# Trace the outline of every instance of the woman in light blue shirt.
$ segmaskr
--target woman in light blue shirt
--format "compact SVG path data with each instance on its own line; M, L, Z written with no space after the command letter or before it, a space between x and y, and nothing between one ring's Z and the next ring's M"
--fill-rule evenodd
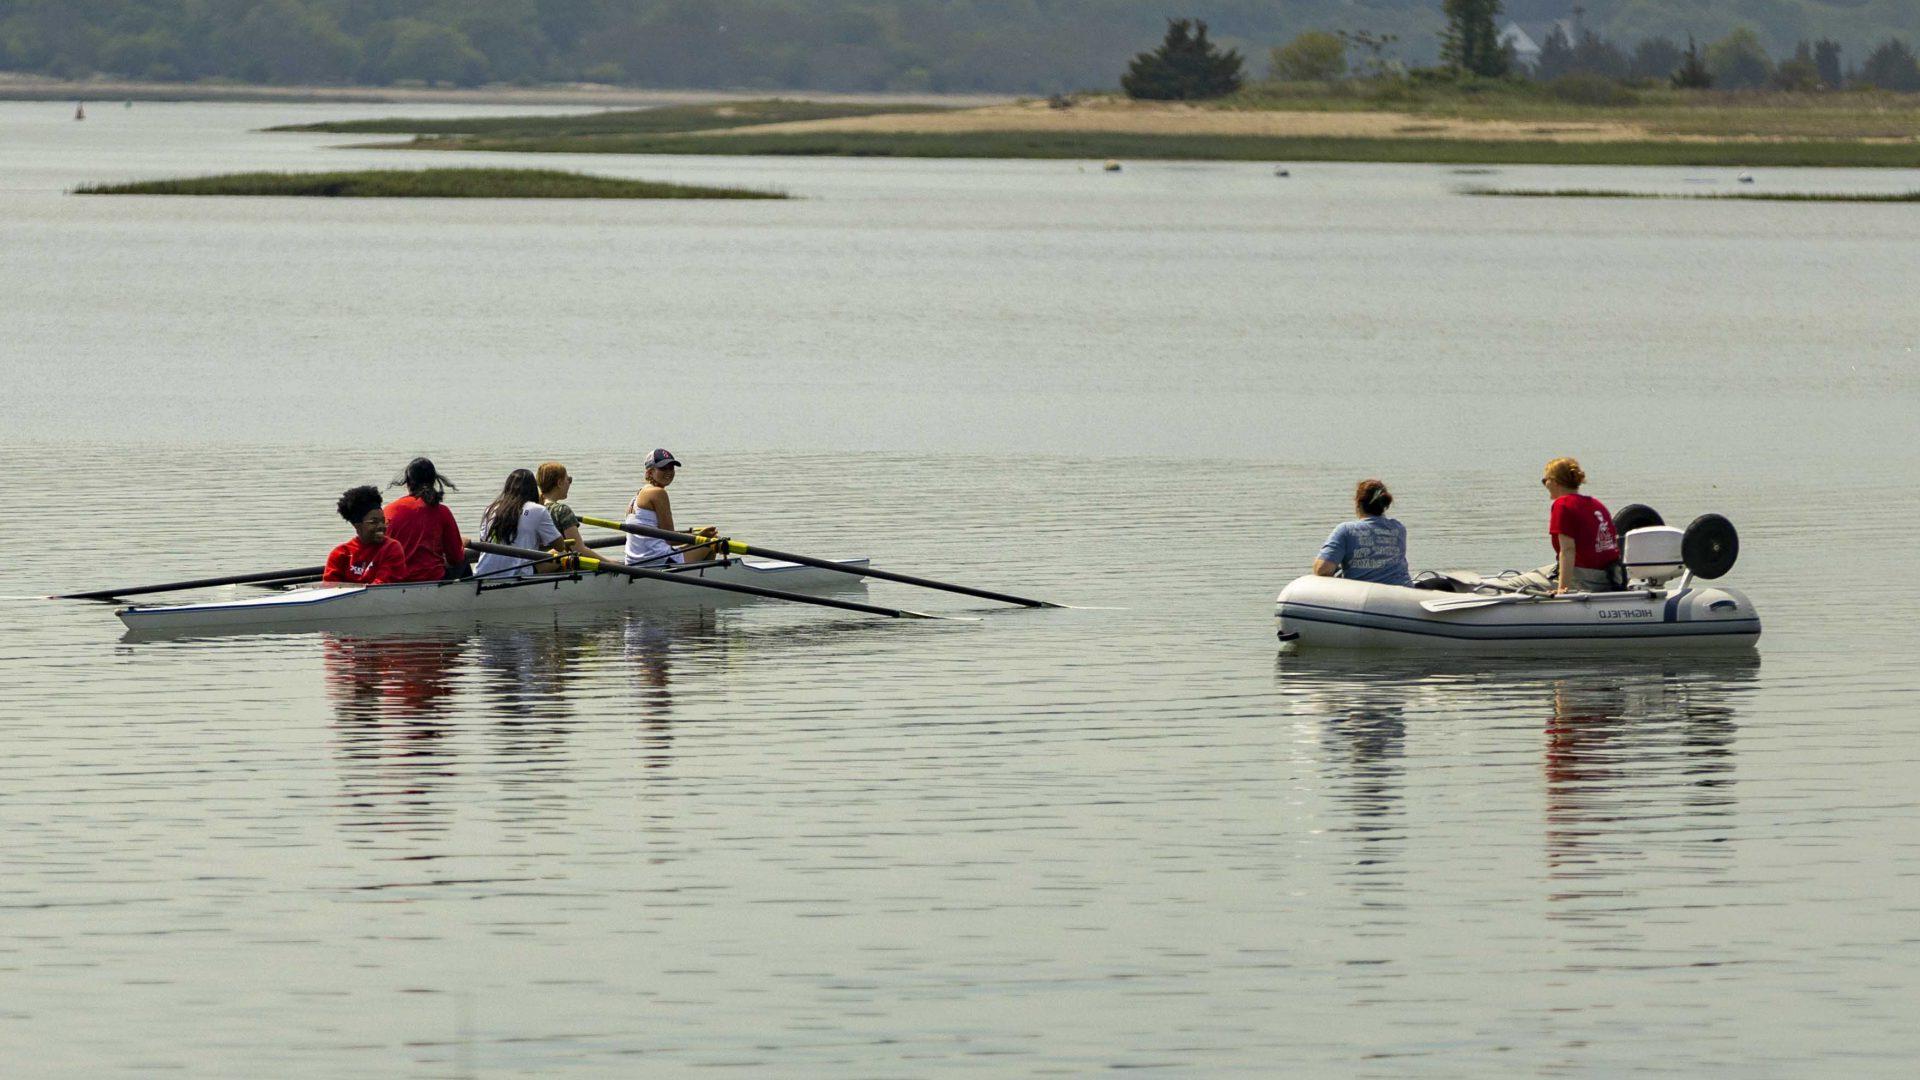
M1399 521L1384 516L1394 499L1383 482L1377 479L1365 479L1355 489L1356 520L1343 522L1334 529L1314 561L1313 571L1316 576L1343 576L1350 579L1405 587L1412 584L1406 553L1406 529Z

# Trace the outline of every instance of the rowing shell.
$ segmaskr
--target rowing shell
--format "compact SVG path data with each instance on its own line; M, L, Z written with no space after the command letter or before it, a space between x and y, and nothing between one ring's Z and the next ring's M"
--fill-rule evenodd
M679 608L729 605L756 598L697 586L605 573L578 573L383 585L298 588L266 596L216 602L127 607L115 613L131 632L142 634L251 632L417 619L462 619L491 613L581 607ZM784 590L815 593L865 588L861 576L785 562L733 559L673 571L677 574ZM864 569L867 559L834 560L840 565Z

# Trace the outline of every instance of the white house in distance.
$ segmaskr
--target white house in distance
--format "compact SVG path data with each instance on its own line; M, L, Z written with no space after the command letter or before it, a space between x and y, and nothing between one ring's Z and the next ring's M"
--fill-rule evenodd
M1496 39L1501 46L1510 49L1517 65L1526 70L1531 70L1536 67L1543 46L1556 27L1562 32L1570 44L1578 42L1581 31L1578 15L1572 19L1563 19L1545 22L1523 24L1509 19Z
M1509 20L1499 34L1498 43L1510 52L1518 66L1531 70L1537 63L1541 49L1541 45L1516 22Z

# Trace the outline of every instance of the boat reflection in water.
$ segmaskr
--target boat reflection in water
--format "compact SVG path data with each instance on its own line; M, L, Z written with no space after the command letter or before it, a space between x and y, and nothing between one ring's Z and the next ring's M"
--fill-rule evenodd
M651 770L668 766L672 744L672 680L676 655L724 639L713 610L707 609L658 614L608 610L571 613L539 612L524 619L380 633L323 632L320 651L335 724L346 804L356 810L358 823L386 830L437 830L447 810L446 788L457 782L461 756L485 755L492 775L504 786L533 788L557 795L565 786L551 782L567 767L568 739L581 724L634 724L640 733L640 763Z
M454 785L513 790L513 812L530 820L570 796L573 782L588 772L617 782L671 767L680 707L675 696L692 684L711 708L715 690L730 692L751 665L797 653L858 651L866 643L886 640L889 624L863 617L819 622L810 610L786 619L708 608L648 612L603 608L574 611L543 610L456 625L375 632L321 631L321 654L333 716L345 797L357 824L386 829L441 829Z
M453 755L445 743L451 729L446 717L455 696L458 671L468 646L464 637L353 637L341 635L323 638L321 652L329 700L333 708L343 788L342 806L354 822L383 831L443 828L447 809L437 792L454 777Z
M1482 849L1474 858L1498 859L1492 849L1511 844L1510 812L1516 802L1538 800L1548 900L1566 906L1565 917L1585 918L1627 909L1619 879L1666 884L1721 871L1733 825L1738 701L1758 686L1760 656L1741 654L1663 657L1441 658L1388 654L1287 654L1278 659L1279 690L1312 718L1327 798L1342 818L1328 830L1358 840L1347 877L1373 890L1402 885L1410 832L1458 845L1463 824ZM1404 805L1410 785L1434 797L1436 814L1409 817ZM1519 774L1508 768L1514 751L1527 743L1539 747L1539 767Z

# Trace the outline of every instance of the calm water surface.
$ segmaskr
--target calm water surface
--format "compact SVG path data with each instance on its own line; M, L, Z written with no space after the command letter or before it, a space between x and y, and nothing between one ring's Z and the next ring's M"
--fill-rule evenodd
M1480 200L1454 193L1485 178L1434 167L1139 165L1111 177L1075 164L584 158L562 163L605 173L782 187L804 198L779 205L88 199L61 194L86 179L450 161L250 129L368 108L210 105L95 107L0 103L0 465L15 481L0 599L0 1063L8 1075L1062 1075L1120 1066L1184 1075L1904 1075L1920 1049L1920 866L1914 550L1916 219L1901 207ZM564 612L475 625L127 643L108 609L28 599L65 589L316 562L342 534L331 500L426 450L462 485L451 504L470 525L506 470L556 456L573 467L578 507L618 512L641 452L664 443L690 462L673 494L679 514L744 538L1045 596L1083 609L1034 613L876 584L869 597L980 620L905 624L772 605L670 614ZM1745 547L1734 575L1768 623L1758 654L1728 659L1276 657L1271 596L1306 563L1363 474L1392 482L1420 564L1499 568L1545 561L1539 462L1579 453L1601 499L1733 517ZM1733 185L1731 171L1505 169L1515 186ZM1761 172L1761 184L1902 189L1911 175Z

